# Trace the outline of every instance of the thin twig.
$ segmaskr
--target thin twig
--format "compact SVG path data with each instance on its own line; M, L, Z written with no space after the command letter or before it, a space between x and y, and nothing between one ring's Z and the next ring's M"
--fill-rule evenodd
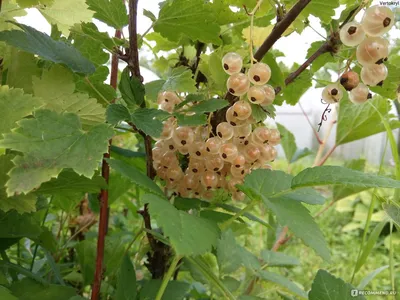
M333 153L337 147L336 143L325 155L317 165L318 166L322 166Z
M311 127L316 138L319 144L322 144L322 142L321 138L320 138L318 133L312 124L308 116L305 111L300 102L298 102L298 104L301 110L307 121Z
M286 235L288 231L288 226L284 226L278 238L271 249L272 251L276 252L280 247L280 246L284 244L286 239Z

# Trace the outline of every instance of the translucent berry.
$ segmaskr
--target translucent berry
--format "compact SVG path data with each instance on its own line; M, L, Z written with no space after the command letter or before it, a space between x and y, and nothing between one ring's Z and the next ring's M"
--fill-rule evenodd
M276 151L274 147L270 145L266 144L260 146L261 154L261 160L265 162L269 162L274 160L276 157Z
M222 65L226 73L230 75L238 73L241 71L243 64L242 57L238 54L233 52L229 52L223 57L222 61Z
M249 68L248 74L249 80L255 85L262 85L266 84L269 80L271 76L271 71L270 67L266 64L262 63L257 63L253 65Z
M351 47L353 47L359 45L365 38L365 33L362 25L354 21L348 23L342 27L339 34L340 34L340 39L344 45Z
M233 128L230 124L226 122L219 123L216 129L217 136L221 139L225 141L230 140L233 136L234 132Z
M237 126L241 126L246 124L246 120L240 120L236 115L235 117L235 112L233 106L229 108L226 113L226 119L229 124L234 127Z
M224 166L224 160L221 159L220 156L216 155L214 156L205 158L205 165L207 170L217 172L221 170Z
M237 192L236 192L232 194L232 199L235 201L243 201L245 199L246 195L241 191Z
M178 166L174 166L170 168L169 168L166 175L167 179L172 182L176 182L182 179L184 175L180 167Z
M249 173L248 170L243 167L244 168L236 168L232 165L230 169L230 174L231 172L232 177L240 179L242 179Z
M202 141L196 141L189 145L189 149L190 157L196 159L202 159L207 155L205 143Z
M201 178L201 182L203 186L207 189L210 189L215 188L218 183L219 179L217 174L213 171L206 171L202 174Z
M234 110L233 116L240 120L246 120L251 115L252 111L251 107L249 103L242 100L234 103L233 108L233 112Z
M254 144L250 144L246 146L245 146L243 150L243 154L246 159L246 161L251 162L253 162L260 158L261 152L258 146Z
M194 190L198 188L200 184L200 177L197 175L193 173L188 173L184 175L183 181L183 185L185 189L189 191Z
M327 103L331 104L339 102L343 96L343 93L339 85L340 84L334 83L332 84L330 84L323 89L322 94L322 99Z
M271 130L265 127L259 127L255 128L252 134L252 141L257 144L265 144L269 142L271 135Z
M244 157L245 156L240 154L231 162L233 167L238 168L244 168L246 162L246 158Z
M380 36L388 32L394 24L395 18L393 11L389 7L385 6L380 6L376 5L368 8L365 13L361 22L365 32L370 36Z
M389 43L387 40L380 37L369 37L364 40L357 48L356 55L359 63L364 66L368 66L376 64L380 64L387 60L387 57L389 53L389 48L388 50Z
M177 127L174 131L172 137L177 146L181 146L190 145L194 140L194 134L193 130L189 127Z
M239 126L235 126L234 129L234 137L236 137L240 139L244 139L248 137L251 134L252 130L252 126L249 124L244 124L246 125Z
M270 134L268 142L269 145L274 146L278 145L279 144L281 140L281 136L279 131L276 129L270 129Z
M265 92L266 96L265 100L261 104L262 106L266 106L272 104L275 99L276 95L275 93L275 89L270 85L264 85L263 88Z
M362 68L360 73L361 79L363 83L370 86L374 86L378 85L386 79L388 75L388 71L385 65L384 64L376 65L377 64Z
M340 81L341 85L348 91L350 91L354 88L358 86L359 82L360 82L358 73L353 71L349 71L347 72L346 72L341 76Z
M170 139L164 141L164 147L165 151L170 152L176 152L177 150L177 148L174 141L173 141L171 137Z
M260 104L264 102L267 96L263 87L261 86L251 86L247 94L247 96L250 102L254 104Z
M361 104L365 102L372 97L371 92L370 94L369 89L365 84L361 83L359 85L350 92L350 96L349 97L351 102L355 103L356 104Z
M152 150L153 161L156 162L160 162L162 158L162 157L165 153L165 149L164 149L160 147L154 147Z
M157 99L157 103L160 105L164 103L170 103L177 104L181 102L181 100L177 95L175 92L165 91L166 92L159 93Z
M167 112L172 113L175 107L175 104L171 102L165 102L159 105L159 109L163 110Z
M224 143L219 150L219 154L221 158L225 161L230 162L236 158L238 154L238 150L236 146L232 143Z
M207 153L213 154L217 154L220 147L221 147L222 143L221 139L217 137L212 137L208 139L207 140L205 144ZM222 133L221 134L222 136Z
M168 153L163 154L160 160L161 165L165 167L163 168L170 168L178 165L178 160L175 154L170 152L166 152Z
M233 193L240 192L240 190L235 186L243 184L243 180L242 180L238 178L234 178L230 180L229 179L227 186L228 186L228 190L233 194Z
M241 96L245 94L249 90L250 86L250 82L248 78L245 74L241 73L239 73L231 75L227 81L227 88L229 92L230 93L236 96Z
M204 164L202 161L198 160L190 160L188 167L187 172L190 172L198 175L204 172L205 169Z

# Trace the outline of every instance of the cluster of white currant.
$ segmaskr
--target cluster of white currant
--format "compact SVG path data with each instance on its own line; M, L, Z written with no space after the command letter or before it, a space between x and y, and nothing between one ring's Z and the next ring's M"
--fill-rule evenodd
M214 136L208 126L189 127L178 126L176 119L172 117L165 121L163 131L153 149L153 162L158 176L166 182L166 187L184 197L198 197L209 199L213 197L216 190L222 189L230 193L235 200L242 200L246 196L235 186L242 183L245 176L255 169L271 167L267 164L276 158L276 149L273 147L280 143L280 132L275 129L269 129L262 124L258 126L252 116L251 104L242 98L227 109L226 116L226 121L218 124ZM271 76L271 69L265 64L259 63L255 64L249 69L248 76L240 72L243 64L241 57L235 53L229 53L223 57L222 64L226 72L231 75L227 82L229 92L237 96L242 96L247 93L249 102L265 105L271 104L275 97L274 89L270 86L265 85ZM175 92L164 92L159 94L158 99L159 108L171 112L181 100ZM182 157L185 157L186 165L183 169ZM250 88L250 81L255 85Z
M389 42L381 36L389 31L395 22L394 14L389 7L376 5L368 8L363 17L361 23L353 21L348 23L340 29L340 41L345 45L351 47L357 46L356 54L357 60L362 66L360 77L355 71L350 71L343 74L340 79L340 84L348 91L350 91L350 99L353 103L360 104L366 102L371 96L368 86L382 85L383 80L387 79L388 71L384 63L387 59L389 52ZM343 95L343 92L338 83L333 83L324 88L322 95L322 99L328 103L334 103L339 102ZM359 82L361 77L362 83Z

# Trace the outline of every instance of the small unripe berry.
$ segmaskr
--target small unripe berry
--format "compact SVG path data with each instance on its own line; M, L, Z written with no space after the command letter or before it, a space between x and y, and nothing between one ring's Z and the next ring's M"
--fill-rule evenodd
M340 81L341 85L348 91L350 91L357 86L358 86L359 82L359 76L357 72L352 71L348 71L341 76Z
M255 85L262 85L266 84L269 80L271 76L271 71L270 67L266 64L262 63L256 63L250 67L248 74L249 80Z
M239 54L233 52L229 52L223 57L222 61L222 65L225 72L230 75L238 73L241 71L243 63L242 58Z

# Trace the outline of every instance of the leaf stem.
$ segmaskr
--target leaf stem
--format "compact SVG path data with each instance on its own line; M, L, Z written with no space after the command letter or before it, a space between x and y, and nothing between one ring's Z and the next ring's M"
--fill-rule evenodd
M168 270L164 277L159 290L158 291L155 300L161 300L164 293L167 287L168 283L172 277L179 262L182 257L177 255L176 255L172 261Z
M222 231L226 229L236 220L252 209L256 203L256 201L252 200L249 204L239 211L234 215L230 218L221 224L220 227Z
M105 103L110 104L110 103L101 93L92 83L87 76L86 78L85 76L85 80L90 87L96 92Z

